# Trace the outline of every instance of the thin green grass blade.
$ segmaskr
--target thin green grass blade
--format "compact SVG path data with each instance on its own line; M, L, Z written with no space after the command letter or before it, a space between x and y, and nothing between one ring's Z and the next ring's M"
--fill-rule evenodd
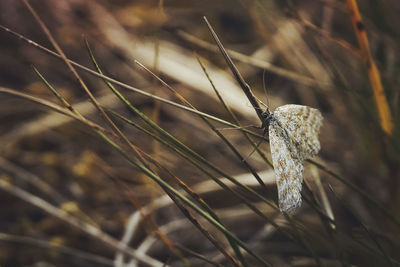
M162 179L147 168L143 164L136 160L131 158L126 152L119 147L119 145L114 142L101 132L97 133L110 145L118 152L130 163L136 167L153 180L163 188L163 189L172 194L194 210L195 211L204 218L206 219L218 229L222 232L227 235L231 238L241 247L251 255L262 264L265 266L272 266L249 248L244 242L239 239L232 233L210 215L200 208L186 197L178 191L172 187Z
M244 267L248 266L239 248L236 244L230 237L231 236L226 236L228 241L231 245L236 255L241 262ZM96 68L99 73L103 74L92 52L88 42L89 41L85 40L86 46L89 53L91 59ZM222 224L221 220L218 217L207 204L203 201L198 201L199 204L208 211L211 216L215 219ZM212 126L212 125L208 120L203 117L204 116L198 115L223 139L224 140L225 140L230 147L234 147ZM125 98L115 89L111 83L105 80L104 81L107 85L121 100ZM195 108L193 106L189 104L191 108Z
M243 266L247 267L247 264L239 248L233 240L228 236L226 236L234 251L236 255L241 262ZM87 50L88 50L91 59L96 68L99 73L103 74L94 56L87 40L85 40ZM199 204L208 211L211 216L215 219L222 224L221 220L218 217L207 204L203 201L199 201ZM121 100L124 98L114 87L111 83L105 80L104 81L107 85ZM221 138L225 138L223 136L221 137L219 132L212 126L210 122L206 119L200 115L200 117L218 134ZM191 106L189 107L193 108L195 107ZM232 145L228 142L230 144L230 148Z
M232 177L228 175L220 169L210 162L205 159L175 138L156 124L144 114L135 108L112 84L107 81L106 83L110 88L128 107L129 110L139 117L173 144L193 158L209 167L218 173L222 176L226 178L236 185L254 195L278 211L279 209L276 204L265 198L259 194L249 187L242 184L238 182ZM273 221L266 216L261 212L252 204L245 198L240 194L234 191L221 182L216 178L214 176L210 176L214 181L224 189L229 191L233 193L237 196L252 210L258 215L274 226L279 231L283 233L290 238L298 242L297 238L286 231L282 229ZM303 244L301 241L299 244ZM308 249L307 247L304 248Z
M66 99L62 97L62 95L58 93L58 92L44 77L34 66L33 68L36 73L45 84L53 93L60 101L62 104L72 112L81 118L84 119L83 115L73 108L73 107ZM180 258L185 266L189 266L187 261L185 260L187 259L182 258L182 255L177 254L178 258Z

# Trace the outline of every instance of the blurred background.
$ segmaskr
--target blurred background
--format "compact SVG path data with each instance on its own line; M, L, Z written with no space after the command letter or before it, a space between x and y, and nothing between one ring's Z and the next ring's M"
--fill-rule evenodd
M244 126L259 126L261 122L233 77L223 57L218 50L202 17L206 16L256 96L272 110L284 104L303 104L319 109L324 118L320 135L321 151L315 159L317 165L306 162L304 177L307 188L303 193L319 204L334 224L317 212L314 205L306 201L293 217L312 231L299 230L274 208L260 205L260 210L279 227L272 226L255 214L231 193L215 185L207 175L145 134L115 118L116 123L131 141L198 193L219 214L228 228L273 266L396 266L399 262L400 210L399 93L400 2L393 0L370 0L358 1L363 23L358 29L367 33L370 52L379 71L391 117L392 131L384 131L375 100L368 65L360 46L346 1L333 0L281 1L222 0L218 1L83 1L31 0L31 4L70 60L94 69L85 45L86 38L97 61L106 75L146 92L177 102L177 97L133 60L138 61L157 74L199 110L225 120L232 121L218 99L196 58L200 59L218 90ZM33 204L36 196L54 208L95 227L120 244L126 244L163 263L173 266L211 266L216 263L226 266L232 265L185 217L158 185L134 167L87 127L35 103L2 93L0 99L0 179L31 195L26 199L2 188L0 192L0 266L89 266L139 264L99 237L91 236ZM120 91L142 112L149 116L159 125L209 161L276 203L277 193L273 170L253 149L243 134L222 124L213 123L260 175L267 187L262 187L229 148L198 116L125 89ZM84 116L104 126L104 121L64 62L1 29L0 34L0 86L32 95L59 104L57 99L35 73L32 65ZM0 24L52 50L52 45L22 1L2 0L0 4ZM84 81L102 105L139 122L99 78L79 70ZM156 225L181 252L173 252L154 231ZM204 222L206 229L219 240L224 239L220 232ZM300 237L301 242L294 242L278 229L283 229ZM187 252L184 248L197 252L213 262L209 263ZM260 147L270 160L268 143L264 142ZM251 267L260 265L245 254ZM179 188L173 178L165 178L173 187Z

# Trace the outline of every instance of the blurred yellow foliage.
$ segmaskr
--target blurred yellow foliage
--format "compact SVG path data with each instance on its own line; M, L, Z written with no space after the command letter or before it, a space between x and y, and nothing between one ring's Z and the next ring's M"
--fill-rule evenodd
M60 209L66 212L70 213L74 213L79 211L79 209L77 203L72 201L68 201L70 202L66 202L60 205Z
M49 94L49 90L48 89L42 81L36 81L31 83L26 87L26 91L35 95L47 95Z
M59 246L65 244L65 239L59 236L55 236L53 237L49 240L49 244L50 243L53 245Z
M94 158L95 158L91 151L84 151L81 156L77 163L77 164L74 165L72 169L74 174L81 177L86 176L89 174L92 169L93 165Z
M129 7L123 9L118 13L118 17L122 24L130 27L139 28L144 28L142 27L151 28L158 28L166 22L168 18L164 11L157 6L152 6L145 4L139 5L133 5Z
M54 165L58 163L59 161L59 156L61 155L54 152L47 152L42 155L42 162L47 165Z

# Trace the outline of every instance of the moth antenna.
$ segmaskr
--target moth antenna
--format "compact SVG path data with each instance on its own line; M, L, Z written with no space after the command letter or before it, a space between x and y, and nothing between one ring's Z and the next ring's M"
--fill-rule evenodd
M266 105L264 103L263 106L264 104L267 107L271 106L270 105L269 100L269 96L268 91L266 85L266 71L264 68L263 73L262 79L263 89L264 93L266 97L267 103Z

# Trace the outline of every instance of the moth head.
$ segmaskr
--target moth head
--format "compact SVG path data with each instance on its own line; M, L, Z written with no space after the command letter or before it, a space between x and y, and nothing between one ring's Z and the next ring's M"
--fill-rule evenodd
M268 127L271 121L272 119L273 121L273 116L269 109L267 108L262 114L262 126L260 127L264 128Z

